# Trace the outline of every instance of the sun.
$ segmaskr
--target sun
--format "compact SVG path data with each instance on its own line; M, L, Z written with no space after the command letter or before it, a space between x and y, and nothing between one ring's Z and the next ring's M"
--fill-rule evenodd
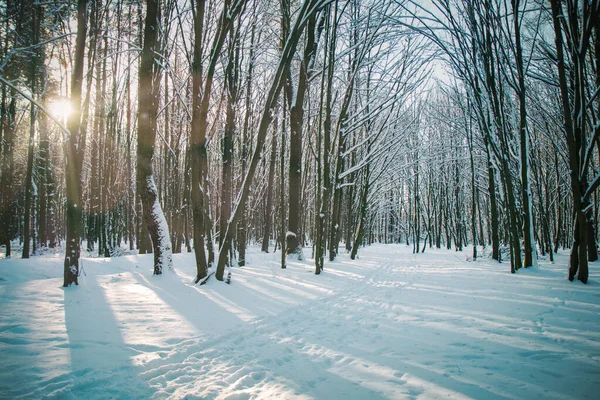
M56 118L62 121L66 121L71 114L73 110L70 102L65 98L57 98L50 103L49 110L52 115Z

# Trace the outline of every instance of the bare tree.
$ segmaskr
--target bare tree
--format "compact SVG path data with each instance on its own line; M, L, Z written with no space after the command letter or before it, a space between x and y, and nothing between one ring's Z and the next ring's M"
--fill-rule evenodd
M147 0L147 9L144 32L144 41L139 72L138 107L137 169L137 185L140 191L144 222L152 241L154 257L154 275L161 275L164 268L172 269L172 259L171 244L168 227L162 208L160 204L154 178L152 166L156 137L161 74L161 64L159 58L159 42L158 38L160 15L160 2L156 0Z
M216 274L216 278L222 281L224 278L224 270L229 250L229 241L233 234L233 229L240 215L239 211L244 205L248 197L251 183L254 177L260 156L264 146L267 132L273 117L272 112L284 83L285 73L288 69L305 26L315 13L318 13L327 4L328 0L306 0L301 6L297 14L296 19L290 29L281 54L279 62L266 99L257 134L256 144L247 173L244 180L233 209L232 214L225 233L224 245L220 248Z
M571 188L576 219L573 245L570 259L569 280L573 280L576 274L580 282L587 283L589 273L587 248L590 240L588 236L588 214L591 210L590 203L591 195L600 184L600 175L596 175L588 185L588 174L590 167L593 144L600 135L600 129L596 121L595 128L591 127L588 113L594 113L593 103L588 97L586 86L586 58L591 48L593 31L600 12L600 2L596 0L581 3L571 0L566 1L564 6L558 0L551 0L551 7L555 39L556 57L566 140L568 145ZM563 47L567 47L571 70L567 79L567 60ZM567 31L565 35L566 41L563 40L563 30ZM598 88L592 91L596 97ZM573 93L571 101L570 96L571 89Z
M82 89L84 65L85 40L87 32L87 0L78 0L77 9L77 29L74 65L71 80L71 94L70 99L72 111L67 122L67 126L69 133L66 150L66 174L67 206L66 214L67 222L67 235L64 265L64 287L69 286L73 283L78 284L80 249L80 243L82 231L82 213L83 209L82 198L82 168L86 136L85 131L81 130L81 115Z

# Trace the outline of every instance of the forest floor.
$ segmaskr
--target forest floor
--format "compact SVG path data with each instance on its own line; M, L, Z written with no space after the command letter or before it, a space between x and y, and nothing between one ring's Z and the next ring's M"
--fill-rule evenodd
M196 398L433 399L437 398L514 399L597 399L600 392L600 268L593 262L588 286L566 280L567 254L559 255L555 264L540 259L539 266L510 275L508 263L499 264L483 258L469 262L468 252L429 249L423 254L412 254L412 248L404 245L375 245L361 250L359 260L353 261L345 254L326 266L323 275L315 276L312 261L288 262L288 269L279 269L279 254L263 254L252 248L244 268L233 268L230 286L211 278L205 286L192 286L195 269L193 254L174 254L175 272L152 277L152 255L83 259L83 273L78 287L62 288L62 255L49 255L27 259L0 260L0 398Z

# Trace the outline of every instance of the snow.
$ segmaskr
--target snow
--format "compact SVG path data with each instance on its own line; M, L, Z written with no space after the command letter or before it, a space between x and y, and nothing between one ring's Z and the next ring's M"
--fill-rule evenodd
M211 279L203 286L191 285L196 272L193 253L173 255L175 272L152 277L152 254L110 258L83 258L79 286L62 288L62 254L0 260L0 302L3 306L0 322L0 398L32 398L49 397L98 399L109 398L280 398L322 399L411 398L594 399L600 390L600 307L599 274L592 262L589 285L566 280L568 254L558 254L555 265L541 259L538 268L522 269L512 276L507 263L497 264L483 257L468 263L466 253L427 249L425 254L412 255L412 247L401 245L375 245L361 250L361 260L352 261L343 253L317 277L311 260L300 262L288 261L287 269L279 269L280 254L264 254L255 248L249 249L246 268L233 268L231 286Z
M161 250L162 257L158 261L161 270L166 266L169 270L173 270L171 242L168 226L158 196L156 196L153 204L152 211L153 216L152 218L157 224L158 242L158 246ZM150 175L147 179L147 185L156 195L157 191L153 175Z

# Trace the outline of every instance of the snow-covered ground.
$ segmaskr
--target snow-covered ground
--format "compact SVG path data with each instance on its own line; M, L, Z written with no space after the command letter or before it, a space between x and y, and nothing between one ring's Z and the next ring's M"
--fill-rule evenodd
M0 261L0 398L8 398L218 398L261 398L370 399L374 398L597 399L600 394L600 288L598 266L592 263L589 285L566 281L567 255L559 256L555 266L540 260L539 268L523 270L511 276L508 265L481 259L468 263L466 253L428 249L425 254L413 255L405 245L375 245L361 251L361 259L353 262L343 253L336 262L328 263L322 276L314 276L312 262L289 262L287 270L278 269L279 255L250 252L247 267L234 268L231 286L211 279L206 286L191 285L195 269L193 254L174 254L175 274L152 277L152 255L84 259L80 286L62 289L62 259L59 255Z

